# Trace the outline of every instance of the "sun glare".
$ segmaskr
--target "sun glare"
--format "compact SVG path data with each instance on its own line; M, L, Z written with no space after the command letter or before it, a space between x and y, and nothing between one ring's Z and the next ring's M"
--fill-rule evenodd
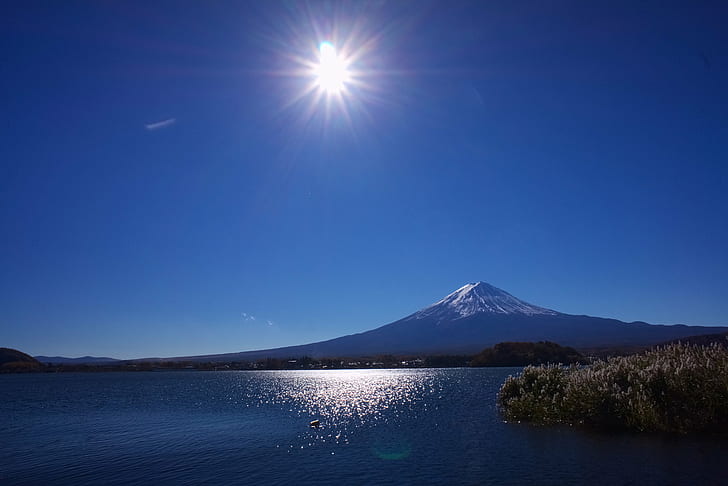
M368 115L368 107L379 101L378 94L380 90L376 83L379 74L368 68L377 43L377 36L365 36L366 29L361 25L354 33L347 37L341 37L335 30L326 36L315 32L315 38L303 39L294 44L296 50L289 52L283 51L279 54L291 61L291 70L281 71L283 76L295 78L296 84L282 110L295 109L300 120L305 126L316 120L327 126L343 123L354 129L355 118Z
M345 89L346 85L350 78L347 64L344 59L338 55L334 46L329 42L322 42L319 48L319 63L316 67L315 71L318 87L325 92L329 94L339 94Z

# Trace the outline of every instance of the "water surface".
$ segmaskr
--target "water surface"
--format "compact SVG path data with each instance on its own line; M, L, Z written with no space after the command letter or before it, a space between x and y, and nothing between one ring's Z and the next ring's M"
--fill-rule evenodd
M496 410L495 396L505 377L519 369L444 369L233 372L61 373L0 376L0 484L484 484L726 484L723 454L725 443L718 439L669 437L637 434L603 434L568 428L547 428L503 423ZM319 429L308 427L313 419L321 420Z

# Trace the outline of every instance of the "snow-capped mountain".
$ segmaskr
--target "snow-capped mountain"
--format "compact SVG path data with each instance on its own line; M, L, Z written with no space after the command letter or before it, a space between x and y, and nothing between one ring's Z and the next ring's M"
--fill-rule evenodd
M531 304L521 300L502 290L482 281L475 283L469 283L458 289L439 301L415 313L406 319L419 319L434 317L442 320L449 319L459 319L468 317L481 313L485 313L509 315L558 315L558 312Z
M279 358L316 357L359 357L386 354L437 354L476 353L489 346L506 341L550 341L579 348L652 345L688 336L726 332L728 328L676 325L654 325L641 322L628 323L613 319L566 314L525 302L502 290L482 281L465 285L433 304L395 322L364 332L309 344L257 351L169 359L191 359L203 361L221 361L254 360L271 357Z

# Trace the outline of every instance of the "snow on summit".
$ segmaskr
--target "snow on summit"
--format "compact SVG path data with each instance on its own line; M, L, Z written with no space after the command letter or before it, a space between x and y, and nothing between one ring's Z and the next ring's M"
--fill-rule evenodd
M484 282L468 283L434 304L423 309L413 315L414 318L435 317L450 317L463 318L479 313L534 315L556 315L558 312L530 304L521 300L502 290Z

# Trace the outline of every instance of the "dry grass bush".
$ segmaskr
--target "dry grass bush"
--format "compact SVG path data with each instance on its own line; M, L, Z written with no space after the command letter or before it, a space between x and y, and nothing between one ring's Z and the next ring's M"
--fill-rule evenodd
M717 345L703 346L673 344L651 350L642 354L599 361L587 367L548 365L526 367L520 375L508 378L501 388L498 398L499 406L505 418L511 421L525 421L540 424L581 424L598 427L686 433L695 431L728 432L728 350Z

